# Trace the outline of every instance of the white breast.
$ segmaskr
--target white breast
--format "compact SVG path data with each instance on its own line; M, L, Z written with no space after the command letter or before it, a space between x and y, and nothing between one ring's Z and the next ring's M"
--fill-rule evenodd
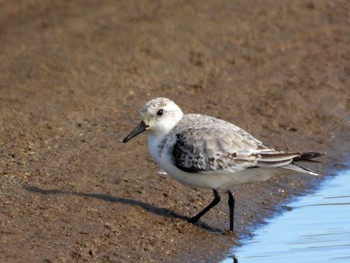
M156 136L152 136L151 134L149 135L148 136L148 147L151 155L154 160L159 164L159 157L160 159L158 146L159 144L159 140Z

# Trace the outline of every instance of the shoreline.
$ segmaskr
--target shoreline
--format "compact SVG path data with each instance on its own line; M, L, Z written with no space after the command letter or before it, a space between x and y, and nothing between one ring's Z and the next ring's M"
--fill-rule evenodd
M180 106L185 113L195 112L220 118L241 127L268 146L279 150L327 152L323 164L305 164L306 167L328 175L335 168L348 164L350 141L349 131L350 117L350 35L349 4L343 1L291 2L248 2L244 1L214 2L191 2L179 5L177 1L149 2L82 1L50 2L31 0L22 4L6 2L0 12L2 56L0 111L0 194L2 200L0 218L0 261L10 262L217 262L237 241L236 237L251 234L251 230L281 210L287 200L316 187L323 178L301 175L276 178L264 183L232 187L236 199L235 220L236 236L227 232L229 217L225 198L203 217L197 227L182 219L194 215L212 200L212 191L191 189L166 176L158 174L159 169L149 156L145 135L134 139L130 146L121 141L140 120L138 110L145 102L156 97L168 97Z

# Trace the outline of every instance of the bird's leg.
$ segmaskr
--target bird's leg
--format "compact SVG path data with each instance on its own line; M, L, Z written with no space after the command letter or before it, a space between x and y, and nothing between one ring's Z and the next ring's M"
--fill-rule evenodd
M213 189L214 196L214 200L206 207L196 215L187 220L191 223L196 223L200 218L212 208L219 203L221 199L219 194L217 190Z
M235 200L233 195L231 191L229 189L228 192L228 201L230 216L230 231L233 231L234 229L234 214Z

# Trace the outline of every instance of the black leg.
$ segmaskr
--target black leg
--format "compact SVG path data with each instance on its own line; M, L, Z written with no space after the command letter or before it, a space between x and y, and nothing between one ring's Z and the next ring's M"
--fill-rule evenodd
M229 199L228 197L228 202L230 213L230 231L233 231L234 229L234 214L235 200L231 191L229 190L228 189L228 193Z
M219 194L217 190L213 189L214 196L214 200L206 207L200 212L196 215L187 220L191 223L196 223L201 217L213 207L219 203L221 199Z

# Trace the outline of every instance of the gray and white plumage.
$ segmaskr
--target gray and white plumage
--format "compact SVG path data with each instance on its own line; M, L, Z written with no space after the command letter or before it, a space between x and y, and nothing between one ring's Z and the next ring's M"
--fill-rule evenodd
M307 173L313 175L317 174L294 163L298 161L307 161L323 154L312 152L306 153L277 151L267 146L244 130L228 122L209 116L197 114L184 114L174 102L165 98L157 98L146 103L141 109L142 123L123 140L126 142L143 131L148 130L148 145L152 156L162 170L182 183L192 186L214 189L226 189L236 184L265 181L274 176L295 173Z

